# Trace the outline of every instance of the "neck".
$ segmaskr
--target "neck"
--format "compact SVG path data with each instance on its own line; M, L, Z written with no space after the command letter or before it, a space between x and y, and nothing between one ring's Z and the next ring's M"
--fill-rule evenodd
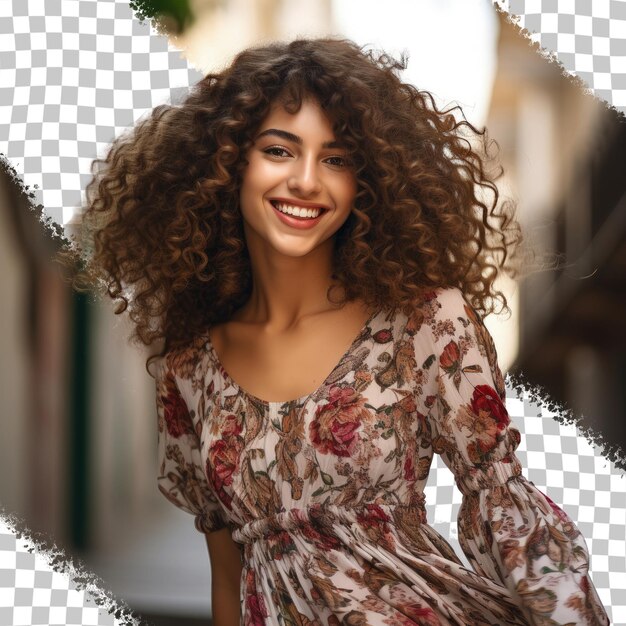
M284 255L268 250L266 246L248 245L251 265L253 286L250 300L233 316L236 320L263 324L269 330L281 331L291 328L304 318L324 312L336 307L327 299L327 291L331 285L333 240L332 238L321 244L304 256L294 257Z

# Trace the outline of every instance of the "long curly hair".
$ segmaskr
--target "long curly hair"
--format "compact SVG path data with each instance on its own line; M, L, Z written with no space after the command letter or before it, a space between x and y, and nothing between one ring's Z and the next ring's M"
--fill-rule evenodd
M164 338L164 352L204 333L210 325L226 320L245 303L251 291L251 271L239 206L239 191L246 160L255 133L277 99L294 112L305 98L314 97L331 120L334 133L347 147L358 185L353 211L334 239L333 276L342 288L339 303L359 298L373 307L399 307L408 312L427 290L440 286L458 286L475 309L484 316L494 311L498 298L509 313L506 297L493 286L500 271L516 277L515 251L523 239L512 202L500 202L495 181L503 174L500 166L491 174L489 148L496 144L466 120L459 106L439 111L431 94L401 81L398 73L407 67L404 55L398 60L382 52L368 51L343 38L303 39L251 48L239 53L230 66L218 73L210 73L193 86L183 103L161 105L113 143L105 158L94 160L81 223L80 270L71 281L78 290L98 288L117 302L117 315L127 310L133 325L132 340L147 345Z

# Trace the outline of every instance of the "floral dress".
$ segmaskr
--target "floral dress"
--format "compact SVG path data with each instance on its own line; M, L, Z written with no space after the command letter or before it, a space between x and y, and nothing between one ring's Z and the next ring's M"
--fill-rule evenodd
M455 286L431 290L409 316L394 310L375 311L324 383L310 395L287 402L266 402L244 391L224 370L207 334L159 359L156 374L158 422L159 489L174 504L195 516L195 527L205 534L227 527L241 548L242 568L240 595L242 625L328 626L429 625L602 625L610 623L588 574L589 556L585 540L569 516L524 477L515 450L521 440L505 409L505 388L492 338L476 312ZM459 542L473 569L468 569L441 535L427 524L423 493L434 453L439 453L454 475L463 498L458 518Z

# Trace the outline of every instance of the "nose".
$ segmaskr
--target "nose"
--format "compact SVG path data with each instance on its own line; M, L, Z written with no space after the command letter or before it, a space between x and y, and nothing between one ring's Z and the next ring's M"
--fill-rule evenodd
M319 178L319 173L317 169L317 163L314 157L303 156L294 163L294 168L287 182L287 185L290 191L306 197L311 196L321 191L321 182Z

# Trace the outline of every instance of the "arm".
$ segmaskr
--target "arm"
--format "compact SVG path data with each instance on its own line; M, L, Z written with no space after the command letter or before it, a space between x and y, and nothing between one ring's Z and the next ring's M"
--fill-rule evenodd
M164 357L158 364L156 371L156 399L158 418L158 454L159 464L158 487L162 494L176 506L194 516L196 529L204 534L209 552L212 574L212 609L214 626L239 626L239 578L241 574L241 554L236 543L232 540L225 516L220 503L208 484L196 425L178 386L177 377Z
M232 539L228 527L220 530L206 534L205 536L210 558L211 570L212 622L214 626L240 626L240 579L242 571L241 555L239 547Z
M520 434L511 421L505 406L505 388L493 341L482 321L456 288L443 291L431 304L430 330L420 341L429 341L433 358L427 361L436 381L436 399L428 416L433 448L453 472L464 500L459 512L459 542L474 569L480 574L506 586L531 624L576 624L590 626L607 625L609 620L588 574L589 558L586 543L573 521L555 504L524 477L515 451L520 441Z

